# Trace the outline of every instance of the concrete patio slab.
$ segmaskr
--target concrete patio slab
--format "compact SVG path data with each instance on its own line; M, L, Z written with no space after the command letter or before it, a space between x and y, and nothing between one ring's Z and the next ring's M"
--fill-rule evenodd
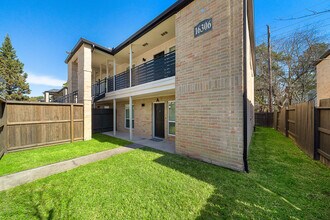
M118 138L130 141L134 143L138 144L152 148L166 152L171 153L175 153L175 142L161 139L159 141L151 140L153 138L149 137L145 137L133 135L133 140L129 140L129 133L125 132L118 132L117 130L116 135L115 137L113 133L114 132L104 132L103 134Z
M115 155L120 154L134 150L134 149L143 147L143 146L135 143L125 147L121 147L101 152L81 157L48 165L16 173L0 177L0 191L6 190L23 184L31 182L38 179L44 178L51 175L67 171L78 167L83 165L102 160L106 159Z

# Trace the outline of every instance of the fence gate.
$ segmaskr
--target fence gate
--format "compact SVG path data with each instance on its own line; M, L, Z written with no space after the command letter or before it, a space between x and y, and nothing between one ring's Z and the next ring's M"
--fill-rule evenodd
M93 133L111 131L113 131L113 109L92 109L92 127Z

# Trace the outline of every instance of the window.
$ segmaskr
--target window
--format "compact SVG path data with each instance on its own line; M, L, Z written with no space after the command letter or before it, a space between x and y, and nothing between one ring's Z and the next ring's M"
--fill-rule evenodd
M175 101L169 101L168 106L168 125L169 135L175 135Z
M129 105L127 105L129 104L125 105L125 128L128 128L129 130ZM134 105L132 105L132 128L134 128Z
M169 52L172 52L176 50L176 48L177 47L173 46L169 48Z
M154 59L158 59L159 58L164 57L165 54L164 51L161 52L154 55Z

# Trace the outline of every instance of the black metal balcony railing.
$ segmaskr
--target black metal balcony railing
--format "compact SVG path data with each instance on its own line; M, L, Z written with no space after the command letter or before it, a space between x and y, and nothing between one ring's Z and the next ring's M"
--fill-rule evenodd
M146 83L162 79L176 75L175 74L175 51L174 51L163 55L165 56L155 59L154 59L136 67L132 68L132 86L140 85Z
M78 91L75 91L71 93L57 98L53 100L52 101L52 102L61 103L77 103L78 101Z
M129 70L127 70L123 72L115 75L115 90L119 90L121 89L128 88L129 86Z
M147 62L133 68L132 69L132 86L135 86L162 79L169 77L175 76L175 51L163 55L165 56L160 57ZM112 76L99 81L92 85L92 95L94 98L99 96L103 96L107 92L115 91L118 90L128 88L130 87L129 76L129 69L123 72L115 75L115 87L113 84L113 78ZM107 83L107 88L105 87Z
M99 80L98 82L93 85L92 86L92 97L96 97L98 96L106 93L106 86L107 78L102 79L104 80Z

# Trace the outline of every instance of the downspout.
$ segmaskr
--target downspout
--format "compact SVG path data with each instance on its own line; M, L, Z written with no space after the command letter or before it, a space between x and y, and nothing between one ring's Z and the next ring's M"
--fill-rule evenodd
M247 38L246 34L247 30L247 0L244 0L243 3L243 155L244 171L248 173L249 171L248 167L247 154L248 143L247 142L247 47L246 42Z

